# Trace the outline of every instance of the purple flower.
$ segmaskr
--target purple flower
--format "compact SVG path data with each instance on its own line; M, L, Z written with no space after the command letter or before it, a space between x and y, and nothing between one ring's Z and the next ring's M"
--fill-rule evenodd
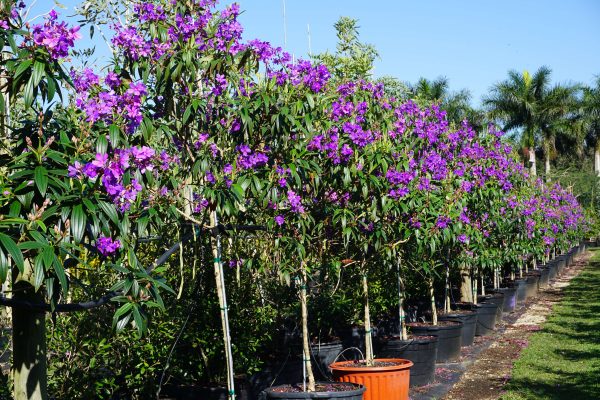
M285 222L284 216L280 215L277 215L275 218L275 222L280 226L282 226Z
M68 56L69 49L74 46L74 41L82 37L79 32L79 26L69 28L65 22L57 23L58 14L53 10L45 17L46 21L43 25L34 25L32 29L32 35L34 44L38 46L46 48L52 60L57 60Z
M458 237L459 242L463 243L467 243L469 242L469 238L468 236L464 234L460 234Z
M293 190L289 189L287 192L288 201L292 212L300 213L304 213L306 211L305 210L302 204L302 200L300 196L296 194Z
M121 247L121 242L117 239L114 240L110 237L100 236L96 241L96 246L99 252L104 256L109 256L115 254Z

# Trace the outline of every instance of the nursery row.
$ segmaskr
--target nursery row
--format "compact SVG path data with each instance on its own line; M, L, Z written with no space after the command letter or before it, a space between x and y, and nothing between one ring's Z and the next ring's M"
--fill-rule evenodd
M68 312L117 303L112 324L119 332L130 325L144 335L150 317L159 318L155 309L169 308L161 294L166 291L180 298L186 290L185 273L191 271L193 295L208 296L216 292L222 329L224 374L204 374L226 380L229 398L235 398L235 374L240 345L231 331L233 313L239 326L248 325L269 294L293 290L298 296L302 392L337 391L335 384L317 385L311 355L311 301L321 301L320 312L332 311L323 299L343 292L354 307L356 323L363 325L364 347L359 363L371 368L390 368L399 363L407 377L409 361L375 361L372 299L381 299L375 310L381 314L398 309L396 332L406 341L406 317L425 316L421 298L427 298L428 316L440 332L451 332L456 323L438 320L438 301L449 315L453 297L475 304L489 283L496 289L507 279L521 278L579 243L586 230L586 219L575 197L566 189L531 178L502 133L492 126L477 132L466 121L455 126L437 105L402 102L386 95L384 85L330 76L328 66L298 59L260 40L244 41L235 3L219 11L212 0L177 2L157 0L137 3L125 22L115 26L111 42L114 58L106 68L95 71L89 68L65 70L70 49L80 36L79 27L68 27L53 10L41 24L30 26L22 21L21 4L7 3L1 14L0 46L11 48L1 65L7 80L0 106L6 131L1 162L0 279L10 281L12 298L0 298L0 302L13 308L13 374L15 398L28 398L31 386L46 398L46 363L43 312ZM481 329L492 326L490 301L477 308ZM247 298L235 297L243 279L254 287ZM208 265L213 265L214 281L209 287L202 278ZM428 335L429 327L416 324L411 332ZM451 349L439 347L437 357L453 357ZM245 338L262 345L259 332ZM347 380L345 368L335 379ZM396 295L379 295L392 287Z

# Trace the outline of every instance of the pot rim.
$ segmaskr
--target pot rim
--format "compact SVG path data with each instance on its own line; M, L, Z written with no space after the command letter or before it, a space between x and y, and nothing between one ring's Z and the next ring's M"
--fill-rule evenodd
M334 369L339 371L354 372L361 372L365 373L376 372L380 372L397 371L401 370L410 369L414 365L412 361L406 359L396 358L377 358L373 361L394 362L399 363L399 365L377 367L361 366L347 366L341 365L349 363L348 361L338 361L330 364L329 368Z

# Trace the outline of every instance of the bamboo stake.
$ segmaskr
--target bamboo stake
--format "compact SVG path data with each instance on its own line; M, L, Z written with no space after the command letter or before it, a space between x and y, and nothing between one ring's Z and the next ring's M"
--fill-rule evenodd
M223 267L221 259L221 245L220 234L216 233L211 239L212 248L214 259L214 271L218 298L220 306L224 345L225 349L227 376L228 398L231 400L235 400L234 375L232 351L226 294ZM210 214L210 222L212 226L218 226L218 220L217 211L213 210Z
M446 313L450 313L450 294L449 273L449 260L446 260L446 264L445 285L445 291L444 308L444 312Z
M308 323L307 296L307 276L305 263L302 260L301 265L302 280L300 289L302 320L303 351L303 361L308 378L308 391L313 393L316 389L315 384L315 380L311 363L309 342ZM303 382L304 387L304 391L306 391L306 381Z
M362 280L363 286L364 305L365 343L365 354L367 366L372 366L374 357L373 353L372 338L372 329L370 319L370 315L368 295L368 282L366 272L364 268L365 264L364 260L362 264L363 270Z
M406 340L408 339L406 326L405 313L403 308L404 304L404 286L401 275L401 257L398 257L397 264L398 291L399 295L399 331L401 336L401 340Z

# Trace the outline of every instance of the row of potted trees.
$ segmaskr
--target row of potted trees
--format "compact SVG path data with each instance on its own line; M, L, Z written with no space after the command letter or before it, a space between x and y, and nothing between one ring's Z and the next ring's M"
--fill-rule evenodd
M18 3L3 9L1 43L12 47L2 67L12 83L3 87L12 103L3 100L2 115L18 106L23 119L8 123L3 202L0 277L13 276L12 285L24 285L15 297L54 310L69 299L69 286L79 268L103 268L111 283L108 297L120 304L113 321L118 330L131 324L143 334L151 307L163 307L160 291L169 289L151 267L141 263L140 243L153 238L191 237L210 246L222 324L228 398L235 398L233 345L229 329L229 307L224 262L227 257L239 270L257 269L266 279L273 275L297 291L301 311L302 363L306 377L300 386L266 390L272 398L407 398L410 360L376 359L371 310L373 283L392 275L397 309L397 333L402 341L408 340L406 303L412 288L421 287L428 299L431 324L412 323L410 332L456 342L461 336L451 319L437 317L440 292L446 317L460 318L469 313L451 314L452 282L459 282L461 301L477 303L489 280L496 289L506 278L527 277L530 267L570 248L585 232L585 218L575 198L558 185L547 185L530 177L501 133L492 126L478 133L467 123L451 126L444 111L434 104L402 103L386 95L383 85L364 80L332 79L326 66L295 58L263 41L243 41L237 4L218 10L212 0L181 2L155 0L137 3L125 21L115 25L111 42L114 59L103 72L86 68L65 73L65 57L80 33L49 14L44 23L30 27L22 21ZM341 280L344 271L353 271L361 296L365 355L357 362L335 365L334 376L342 386L316 383L311 360L309 321L311 286L317 279ZM42 363L43 356L14 351L22 387L33 380L26 365ZM260 240L236 245L235 257L225 248L223 234L233 235L252 230ZM370 383L354 371L359 367L383 372L390 386ZM69 102L47 106L61 90L69 92ZM13 320L34 321L40 314L20 311ZM455 357L443 347L438 350L438 359ZM35 377L44 393L44 373ZM414 345L431 344L418 338Z

